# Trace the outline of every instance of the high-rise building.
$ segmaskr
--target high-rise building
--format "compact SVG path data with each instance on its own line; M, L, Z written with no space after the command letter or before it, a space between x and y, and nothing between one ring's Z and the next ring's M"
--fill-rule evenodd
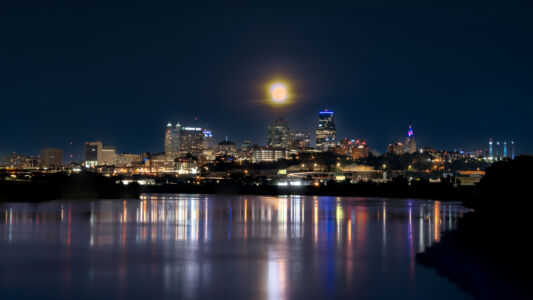
M334 121L333 112L326 109L323 111L319 112L319 116L318 125L316 131L316 149L319 151L327 151L335 147L336 133L336 129Z
M514 159L515 157L515 142L513 141L511 141L511 159Z
M181 125L178 123L174 129L171 123L168 123L165 134L165 144L164 149L166 158L168 161L172 161L179 157L180 149L180 139Z
M116 161L115 162L116 151L114 147L110 146L103 146L102 149L102 164L109 166L115 165Z
M289 138L290 128L287 121L282 118L277 118L279 119L274 120L268 128L268 146L272 148L276 148L285 149L289 146Z
M102 158L102 146L103 148L102 142L96 141L98 142L86 142L84 151L85 157L85 163L86 167L94 167L103 163Z
M405 147L402 142L398 142L396 143L388 144L387 147L387 153L398 155L403 155L405 152Z
M311 135L310 131L290 131L289 145L289 149L292 150L302 150L310 147L310 137Z
M62 164L62 150L60 149L51 148L41 149L41 165L44 167L60 167Z
M203 133L203 140L202 151L203 159L204 157L207 161L211 161L216 158L215 154L216 150L214 144L212 131L204 128Z
M186 127L182 126L180 133L180 146L179 151L180 157L185 157L188 153L196 157L200 157L203 153L204 133L202 128L198 127Z
M249 139L244 139L242 144L241 147L241 151L247 151L249 150L251 145L249 144L251 143Z
M405 153L409 153L411 154L415 153L417 148L416 143L414 136L413 130L411 125L409 125L408 131L405 143Z
M173 128L171 123L169 123L165 132L165 156L167 161L174 161L179 158L187 156L189 154L196 157L205 156L210 156L211 154L208 150L213 150L212 131L200 127L186 126L177 123L175 127ZM204 153L204 149L209 152Z

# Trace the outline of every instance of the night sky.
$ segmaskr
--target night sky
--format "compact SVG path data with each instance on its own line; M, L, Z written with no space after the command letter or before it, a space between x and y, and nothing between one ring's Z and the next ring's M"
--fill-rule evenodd
M295 129L315 130L319 110L334 110L339 137L365 138L373 148L383 152L387 143L404 140L409 123L413 125L418 145L452 150L457 147L472 150L487 148L488 139L516 141L520 152L533 153L533 17L532 5L525 1L472 2L464 1L337 1L310 2L266 1L189 1L185 3L117 2L70 1L64 3L13 1L17 3L0 5L0 97L1 101L0 134L0 154L11 152L37 154L43 147L56 147L79 154L85 141L100 140L122 152L163 151L164 131L167 122L193 124L193 117L199 117L199 123L212 129L218 142L227 136L239 145L245 137L260 145L266 143L266 128L273 119L284 116ZM292 104L276 109L265 103L265 84L279 77L291 84ZM67 146L71 140L75 144L70 151Z

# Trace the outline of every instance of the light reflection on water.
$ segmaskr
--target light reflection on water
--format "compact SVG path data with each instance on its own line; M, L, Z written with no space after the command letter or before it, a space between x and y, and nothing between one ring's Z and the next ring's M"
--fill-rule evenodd
M416 264L415 255L440 240L442 231L455 228L458 219L466 210L455 203L439 201L302 196L269 197L249 196L181 195L144 195L138 200L52 202L37 204L3 204L0 208L0 255L5 258L0 263L0 298L32 299L30 291L25 287L29 282L40 291L40 299L115 298L119 299L166 298L260 298L264 299L297 298L348 298L379 299L388 297L425 299L430 294L441 299L467 297L454 286L430 270Z

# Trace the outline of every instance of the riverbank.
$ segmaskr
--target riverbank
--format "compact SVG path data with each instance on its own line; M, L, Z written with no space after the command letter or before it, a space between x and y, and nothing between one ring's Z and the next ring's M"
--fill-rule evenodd
M458 229L444 234L440 242L428 248L422 253L417 254L417 261L428 267L435 268L442 275L448 278L477 299L533 299L533 292L531 288L530 270L532 266L529 260L530 252L525 250L531 247L521 243L529 243L525 239L518 245L514 239L504 238L499 234L504 234L492 227L485 227L498 221L479 220L483 217L473 212L465 215L459 222Z
M317 186L278 186L270 184L245 184L228 181L221 183L180 183L142 186L135 183L124 185L117 180L91 173L82 173L74 175L59 174L49 175L26 182L4 180L0 182L0 201L9 202L39 202L57 199L101 199L138 198L141 193L209 194L262 195L301 195L334 196L383 197L396 198L411 198L460 201L475 197L475 190L473 186L454 186L451 182L431 183L426 181L412 182L400 179L385 183L367 182L360 182L355 184L331 182Z
M62 199L106 199L129 198L138 198L140 192L135 185L130 186L126 186L119 184L109 178L91 173L85 172L83 173L70 176L65 174L55 174L34 178L30 181L22 181L0 180L0 202L39 202Z
M533 249L529 240L531 224L530 220L533 207L529 189L532 179L529 171L533 168L533 157L520 157L512 161L497 162L487 169L486 175L477 187L479 197L463 201L464 205L476 211L464 216L459 222L457 230L445 234L440 243L436 244L417 255L417 260L424 265L434 268L440 273L459 285L478 299L533 299L533 291L531 290L533 263L531 256Z

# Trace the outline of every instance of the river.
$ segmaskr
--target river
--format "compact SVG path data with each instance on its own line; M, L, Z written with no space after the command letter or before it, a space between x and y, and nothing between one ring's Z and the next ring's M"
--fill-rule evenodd
M426 200L307 196L284 196L280 197L212 195L148 195L129 200L59 201L39 203L0 203L0 299L335 299L471 299L463 291L433 270L417 264L415 255L434 243L438 243L444 231L454 229L458 220L467 210L458 203Z

